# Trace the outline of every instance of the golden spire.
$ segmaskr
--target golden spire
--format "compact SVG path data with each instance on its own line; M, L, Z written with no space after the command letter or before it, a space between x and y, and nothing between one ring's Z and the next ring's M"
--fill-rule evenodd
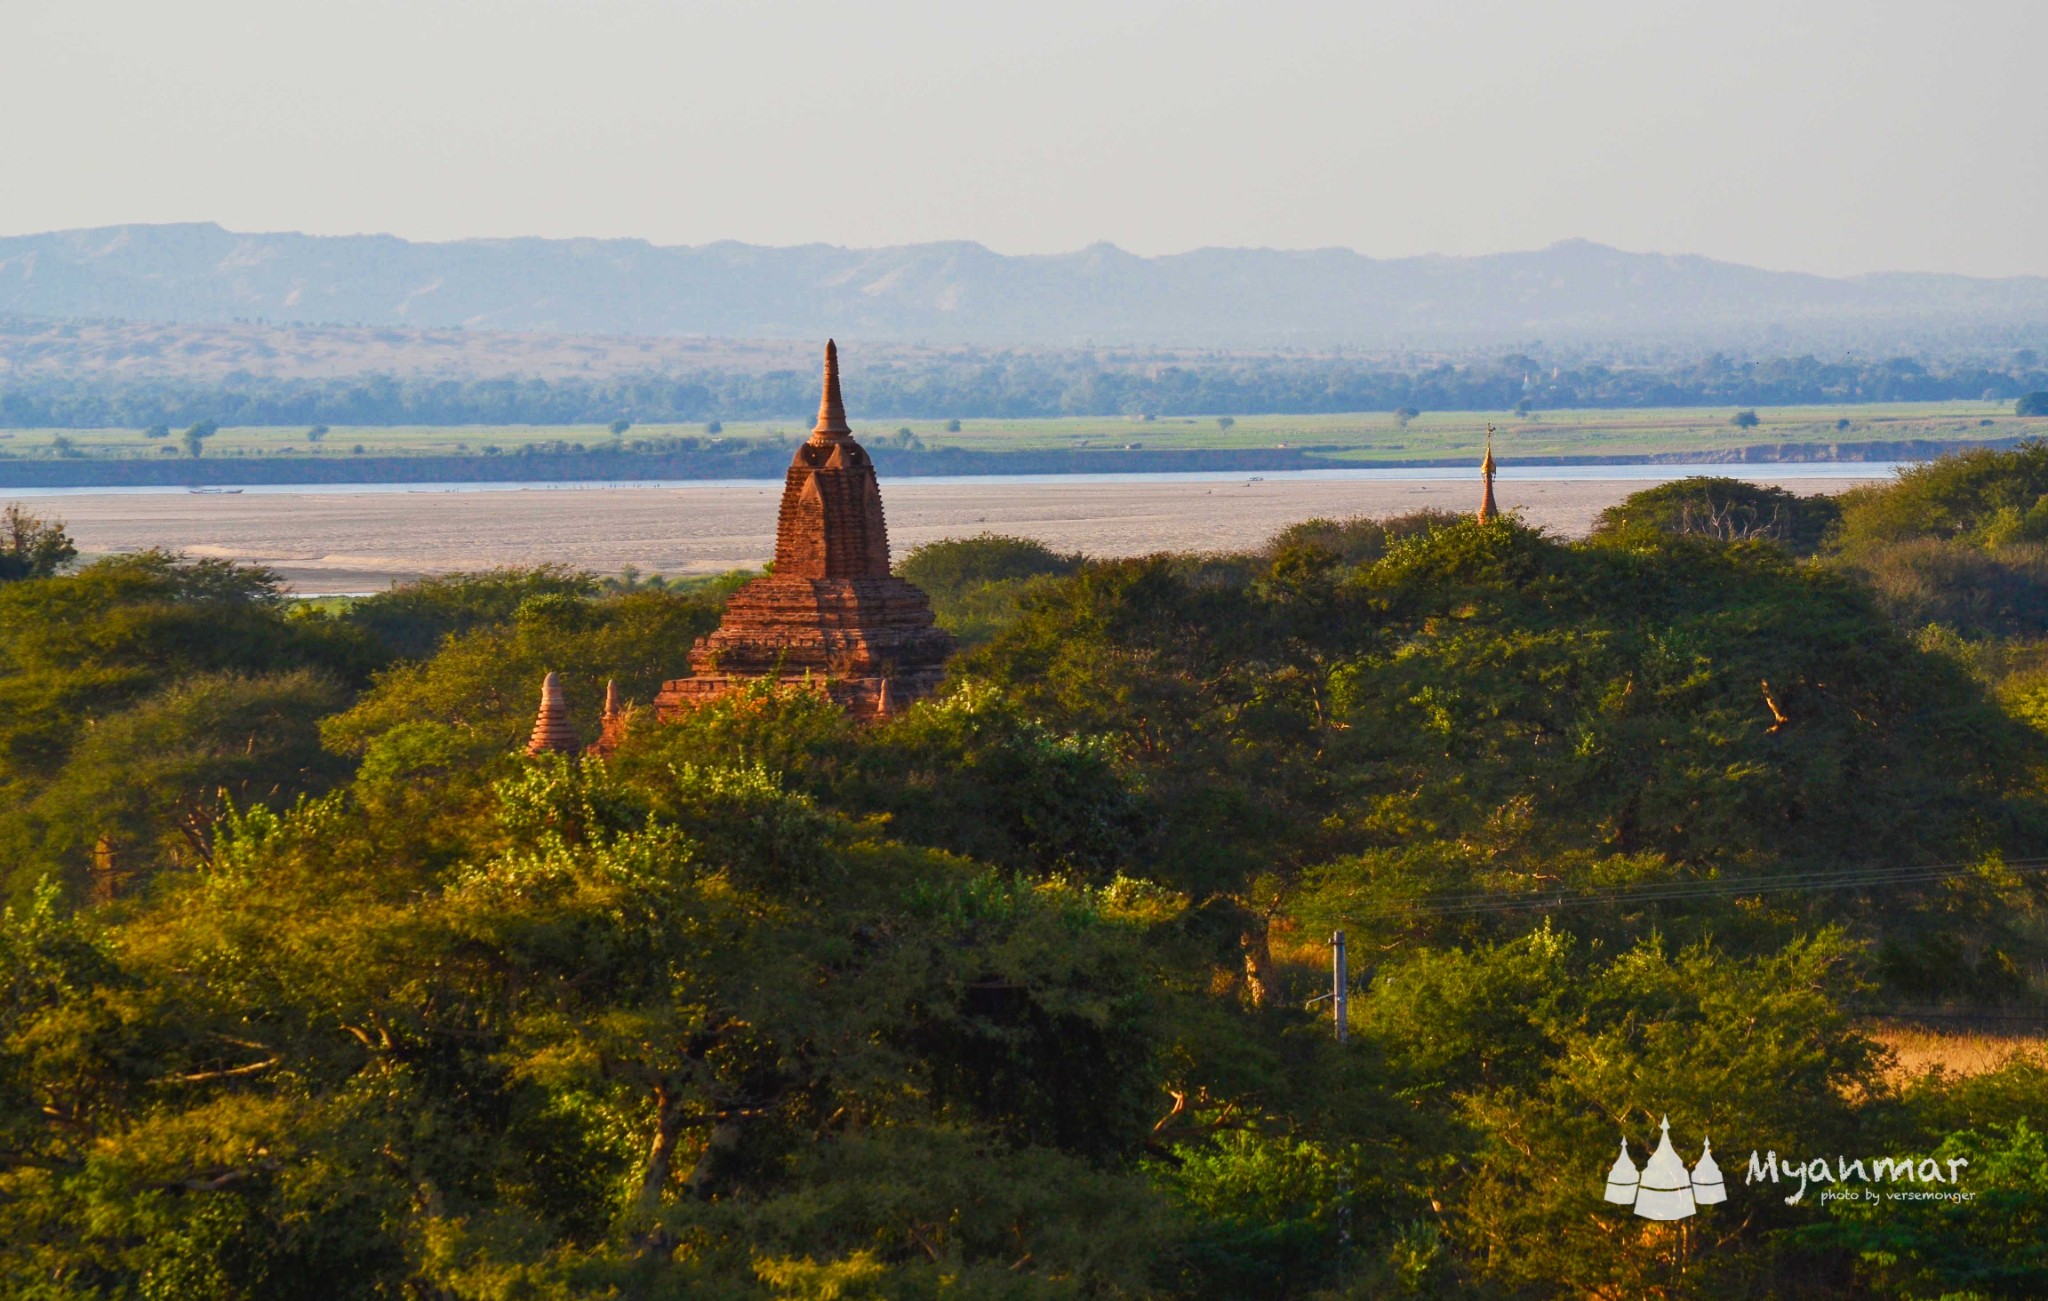
M1487 427L1487 441L1484 456L1480 467L1484 484L1482 501L1476 516L1479 523L1486 524L1498 517L1499 513L1496 505L1494 491L1494 478L1497 469L1492 447L1494 426L1490 423Z
M811 437L812 442L824 442L847 436L850 432L841 395L836 343L828 338L824 356L823 386L818 420Z
M530 757L549 752L572 754L576 748L574 731L569 723L564 693L557 673L549 671L544 678L540 708L526 751Z

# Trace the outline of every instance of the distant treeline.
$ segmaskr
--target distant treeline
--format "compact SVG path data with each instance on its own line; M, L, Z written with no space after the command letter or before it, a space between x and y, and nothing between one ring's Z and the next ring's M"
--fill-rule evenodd
M311 484L521 482L631 482L727 479L779 479L788 464L791 440L738 440L704 446L691 439L663 439L661 445L522 448L515 455L307 456L245 456L12 459L0 453L0 492L13 489ZM873 457L887 478L968 475L1291 471L1359 467L1360 463L1331 459L1326 448L1252 449L1056 449L995 452L951 447L933 450L873 449ZM1970 448L2010 449L2021 439L1974 441L1915 440L1753 445L1716 451L1516 457L1518 465L1847 462L1922 460ZM1467 457L1379 461L1379 467L1473 467Z
M971 364L882 365L848 375L848 404L874 418L1021 418L1094 415L1196 415L1418 410L1509 410L1526 401L1536 408L1607 408L1896 402L2012 397L2048 387L2048 369L2034 352L2022 349L2005 368L1902 358L1824 362L1810 356L1741 362L1717 355L1682 365L1660 367L1548 366L1516 354L1481 365L1400 368L1328 358L1231 359L1189 365L1105 366L1086 353L1024 355ZM372 375L324 379L228 378L220 382L36 378L0 383L0 427L139 427L209 421L230 425L574 424L806 418L816 405L817 379L811 371L710 372L597 379L439 379Z

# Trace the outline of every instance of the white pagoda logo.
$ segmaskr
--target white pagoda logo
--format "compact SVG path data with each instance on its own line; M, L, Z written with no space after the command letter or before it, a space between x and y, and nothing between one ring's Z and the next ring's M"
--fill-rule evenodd
M1624 1136L1619 1155L1608 1173L1604 1198L1609 1203L1632 1207L1637 1215L1651 1220L1674 1221L1692 1216L1700 1205L1720 1204L1727 1199L1722 1174L1713 1158L1710 1141L1704 1144L1702 1157L1689 1173L1672 1146L1667 1116L1660 1123L1660 1141L1640 1172L1630 1156Z

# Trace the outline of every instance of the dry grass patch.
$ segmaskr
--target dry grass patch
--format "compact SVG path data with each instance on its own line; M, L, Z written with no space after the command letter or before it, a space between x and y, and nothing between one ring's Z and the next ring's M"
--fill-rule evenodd
M1887 1022L1869 1026L1865 1033L1891 1051L1894 1060L1888 1074L1900 1083L1938 1069L1957 1077L1970 1077L1995 1071L2016 1056L2031 1056L2048 1063L2048 1030L1991 1032L1965 1029L1937 1029L1913 1023Z

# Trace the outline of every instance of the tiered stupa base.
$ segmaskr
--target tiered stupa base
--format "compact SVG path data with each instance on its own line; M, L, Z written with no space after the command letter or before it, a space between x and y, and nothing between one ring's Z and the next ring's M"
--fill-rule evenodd
M954 641L935 625L927 597L914 586L896 577L814 578L771 576L750 582L731 597L719 630L699 640L690 655L693 676L665 683L654 704L658 721L675 721L683 712L765 677L818 690L859 718L888 717L937 689Z

